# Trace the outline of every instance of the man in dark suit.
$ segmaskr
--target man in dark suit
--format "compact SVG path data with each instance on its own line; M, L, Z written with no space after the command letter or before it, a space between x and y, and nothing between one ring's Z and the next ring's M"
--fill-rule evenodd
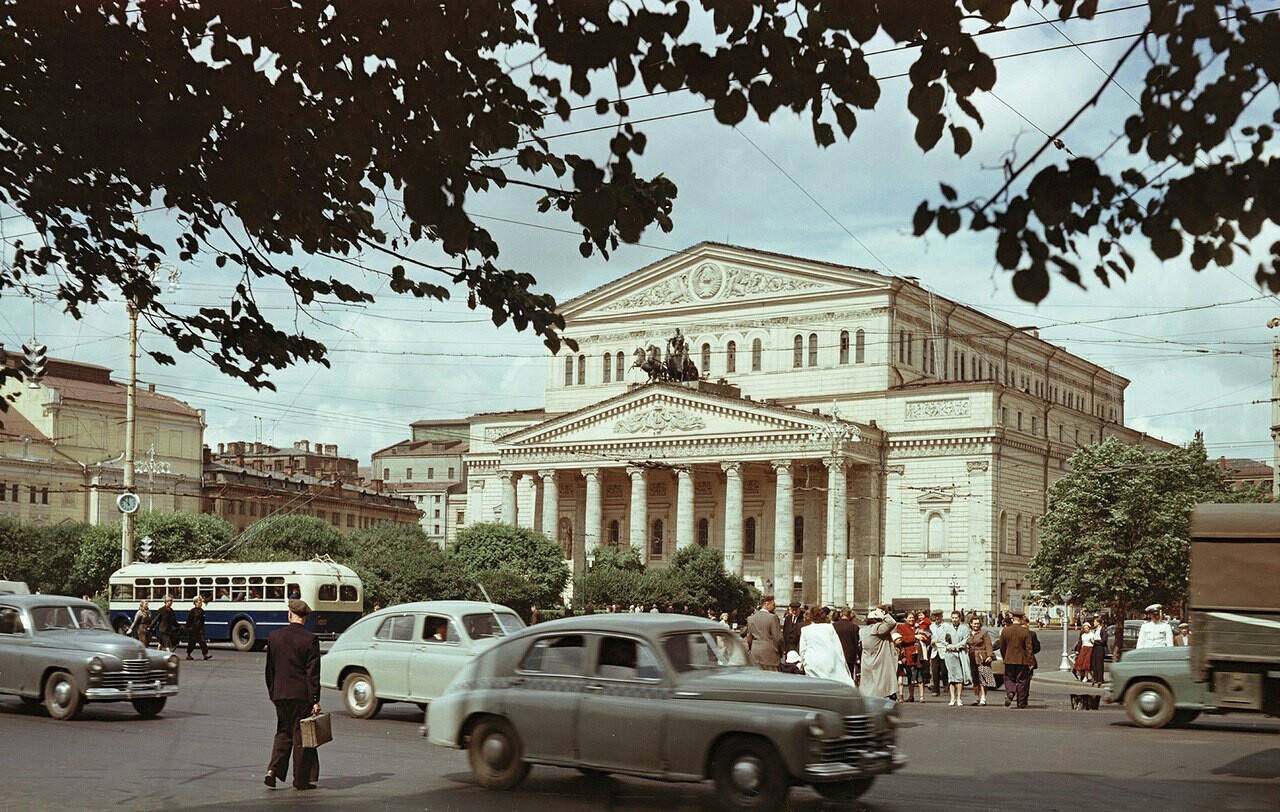
M789 651L799 651L799 646L801 629L806 625L799 601L792 601L782 622L784 654Z
M1005 666L1004 682L1006 693L1005 705L1008 706L1015 702L1018 708L1027 708L1031 671L1035 664L1032 633L1023 623L1024 615L1020 612L1012 615L1009 624L1002 629L998 644Z
M320 651L318 638L303 626L311 608L303 600L289 600L288 626L268 635L265 675L268 694L276 709L277 726L269 768L264 779L265 785L272 787L287 775L291 753L294 765L293 787L297 790L314 790L319 770L317 749L303 748L300 721L308 716L320 712Z
M782 633L778 618L775 613L776 606L773 595L764 596L761 608L747 619L746 643L752 662L764 671L778 671L782 646Z
M849 608L842 611L836 611L833 615L836 619L831 623L840 641L842 649L850 675L856 677L858 673L858 663L860 650L859 629L858 624L853 620L854 614Z

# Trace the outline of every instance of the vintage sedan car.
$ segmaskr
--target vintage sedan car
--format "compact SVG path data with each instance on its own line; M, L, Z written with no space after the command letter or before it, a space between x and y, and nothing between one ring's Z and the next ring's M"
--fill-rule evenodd
M130 701L139 716L152 717L163 711L167 698L178 693L179 659L169 652L148 651L138 640L114 633L100 609L94 603L76 598L38 595L0 595L0 693L20 696L24 703L34 706L42 704L52 718L65 721L75 717L86 702Z
M466 601L427 601L392 606L361 618L341 634L321 660L321 687L341 690L348 714L357 718L372 718L387 701L405 701L425 705L439 696L463 667L498 639L521 630L526 624L509 608L496 604Z
M1122 702L1127 715L1135 725L1148 728L1179 727L1187 725L1202 713L1216 711L1208 683L1197 683L1192 679L1188 646L1137 649L1125 653L1120 661L1110 665L1106 702Z
M480 785L497 790L517 787L533 764L576 768L585 773L616 773L676 782L713 781L720 804L729 809L781 809L792 784L809 784L828 799L850 800L864 794L876 777L904 766L905 758L897 748L892 702L863 696L850 686L817 678L762 671L751 665L741 639L718 623L681 614L629 614L584 615L538 625L503 640L466 666L446 692L432 703L421 732L434 744L467 750L472 771Z

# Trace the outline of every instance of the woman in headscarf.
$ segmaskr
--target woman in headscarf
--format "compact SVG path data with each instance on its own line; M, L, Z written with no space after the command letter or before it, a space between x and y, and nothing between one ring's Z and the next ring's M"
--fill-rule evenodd
M814 607L809 613L809 624L801 629L799 651L804 673L809 676L838 681L854 687L854 681L848 669L843 648L826 609L822 607Z
M862 648L860 691L865 695L896 700L898 655L897 649L892 640L892 634L896 624L892 617L888 616L884 607L875 607L869 611L865 623L859 631Z

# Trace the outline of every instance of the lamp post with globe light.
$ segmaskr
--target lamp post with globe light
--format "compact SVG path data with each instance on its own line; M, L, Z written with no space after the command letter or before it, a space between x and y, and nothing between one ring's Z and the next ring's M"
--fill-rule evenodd
M1068 658L1067 635L1067 608L1068 602L1071 596L1071 592L1065 592L1060 596L1062 600L1062 604L1060 608L1060 621L1062 633L1062 657L1060 665L1060 670L1065 671L1071 671L1072 665Z

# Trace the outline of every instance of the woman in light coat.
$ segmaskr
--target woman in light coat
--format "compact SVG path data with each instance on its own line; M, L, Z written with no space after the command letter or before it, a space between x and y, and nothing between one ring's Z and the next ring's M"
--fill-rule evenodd
M933 640L934 646L941 650L947 673L950 706L962 706L963 686L971 684L968 651L969 628L965 625L960 611L951 612L950 620L941 624L935 631Z
M855 683L849 671L841 643L825 608L815 607L809 614L809 624L801 629L799 648L800 657L804 672L808 676L838 681L854 687Z
M862 646L861 681L858 687L863 694L874 697L896 699L898 652L891 638L896 624L893 618L887 615L883 608L877 607L868 613L866 622L859 631Z

